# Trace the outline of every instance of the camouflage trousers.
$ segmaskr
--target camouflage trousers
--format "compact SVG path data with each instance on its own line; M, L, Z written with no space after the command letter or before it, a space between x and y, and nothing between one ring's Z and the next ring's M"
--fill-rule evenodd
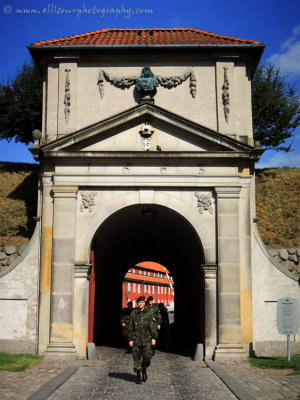
M132 351L133 358L134 362L134 370L135 372L140 371L145 368L149 367L150 363L151 363L152 353L152 347L150 343L148 344L150 345L140 346L134 345Z

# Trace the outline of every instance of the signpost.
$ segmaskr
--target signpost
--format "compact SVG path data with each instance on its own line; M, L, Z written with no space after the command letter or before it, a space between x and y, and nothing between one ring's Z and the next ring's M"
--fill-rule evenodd
M277 300L277 325L278 333L283 335L287 335L287 346L288 360L290 363L290 335L294 335L298 333L299 329L299 315L298 304L297 299L293 298L281 298Z

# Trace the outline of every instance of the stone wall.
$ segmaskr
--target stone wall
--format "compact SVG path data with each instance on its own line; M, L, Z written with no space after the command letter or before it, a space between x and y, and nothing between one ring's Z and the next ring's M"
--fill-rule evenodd
M297 249L279 250L268 250L264 245L255 226L253 230L252 251L252 296L253 318L253 346L256 356L266 356L270 357L279 355L286 356L286 336L278 334L277 327L277 299L285 297L296 298L300 306L300 292L298 266L299 265L288 259L284 261L278 254L287 258L298 254ZM300 333L291 337L291 354L300 353ZM287 266L292 270L292 265L287 263L287 261L293 263L293 270L290 271ZM294 261L298 262L299 258L297 255L297 261L295 256ZM289 254L295 251L295 254Z
M26 248L26 246L18 246L18 247L11 245L7 245L9 246L0 246L0 272L4 270L11 265L17 261L21 261L22 259L21 257L23 253Z
M268 251L270 255L274 261L280 264L289 271L299 278L300 278L300 247L296 248L280 249L268 249Z
M39 224L36 225L35 231L28 245L25 249L12 246L6 246L1 248L2 262L6 264L1 266L0 277L0 351L16 353L37 353L38 317L39 262L40 235Z

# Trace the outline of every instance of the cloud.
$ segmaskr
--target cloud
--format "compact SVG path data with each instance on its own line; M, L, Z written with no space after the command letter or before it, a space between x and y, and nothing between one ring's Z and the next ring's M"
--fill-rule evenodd
M282 53L276 53L269 57L267 61L273 64L277 64L280 68L281 72L289 74L290 73L300 75L300 24L292 30L292 35L281 47Z
M296 154L292 153L276 153L275 155L268 160L264 162L260 163L260 162L256 164L255 168L270 168L291 167L300 167L300 153Z

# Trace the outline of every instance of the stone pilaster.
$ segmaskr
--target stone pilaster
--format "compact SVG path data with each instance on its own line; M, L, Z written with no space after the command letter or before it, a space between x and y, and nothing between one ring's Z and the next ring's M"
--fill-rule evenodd
M240 252L239 229L239 199L240 187L215 187L217 199L217 226L218 248L218 265L219 269L218 274L219 304L219 330L218 347L215 353L215 357L225 357L245 355L244 350L241 344L240 288Z
M86 357L86 348L88 341L88 316L89 312L88 308L89 304L89 286L88 275L89 265L75 265L74 276L75 280L74 281L74 342L78 355L82 357Z
M51 266L52 244L52 231L53 209L51 192L52 184L52 176L44 176L42 183L43 197L41 219L41 250L40 273L40 288L39 311L39 343L38 350L39 354L44 354L49 343L50 321L50 301L51 279Z
M212 359L215 348L217 344L217 265L210 265L202 265L202 269L204 277L205 303L205 359Z
M52 272L51 309L50 343L47 349L46 356L60 356L75 355L75 347L73 341L73 296L74 274L74 258L75 224L76 202L78 188L70 186L53 186L54 205L53 226Z
M241 344L248 346L253 341L252 336L252 284L251 261L251 246L250 203L250 180L251 178L248 173L248 176L242 176L243 184L240 197L240 282L241 304Z

